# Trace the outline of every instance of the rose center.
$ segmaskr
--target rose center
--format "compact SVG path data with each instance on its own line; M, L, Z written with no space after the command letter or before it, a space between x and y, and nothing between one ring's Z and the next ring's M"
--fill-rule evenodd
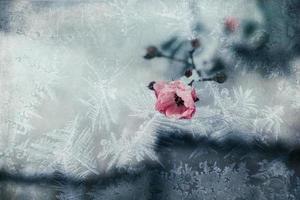
M179 106L183 106L184 104L184 102L181 97L179 97L176 93L175 96L174 95L176 104L179 108Z

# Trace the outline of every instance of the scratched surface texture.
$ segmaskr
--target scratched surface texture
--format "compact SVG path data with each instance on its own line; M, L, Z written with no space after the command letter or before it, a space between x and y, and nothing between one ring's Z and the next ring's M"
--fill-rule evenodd
M112 200L168 200L199 200L295 200L300 199L300 58L300 0L149 0L78 0L18 1L0 0L0 199L41 200L47 199L72 200L91 199ZM181 80L188 83L196 74L189 78L181 76L186 67L181 63L160 58L149 60L143 58L147 45L157 45L176 58L183 58L190 45L189 40L199 38L201 47L194 57L196 66L207 78L222 70L229 77L223 85L213 82L199 82L194 84L199 99L195 116L190 120L175 120L166 117L154 110L155 98L153 92L147 88L149 82L157 80ZM230 33L223 28L227 17L235 18L238 23L237 29Z

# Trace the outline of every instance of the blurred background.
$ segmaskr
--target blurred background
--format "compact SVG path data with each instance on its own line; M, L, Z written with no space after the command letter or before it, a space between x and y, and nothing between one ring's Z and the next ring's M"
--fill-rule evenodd
M1 108L0 135L0 199L255 199L300 199L299 158L299 119L300 97L299 77L300 29L300 0L294 0L226 0L175 0L143 1L139 0L81 1L69 0L53 1L0 1L0 104ZM154 45L172 58L188 59L188 52L191 48L190 43L194 39L200 40L200 48L194 53L195 65L204 77L210 77L222 71L229 77L224 84L212 83L198 83L194 84L200 99L195 117L192 121L167 119L154 111L155 95L146 87L150 81L180 79L186 82L199 78L193 70L193 77L185 78L184 74L188 66L178 62L161 58L147 60L143 58L149 45Z

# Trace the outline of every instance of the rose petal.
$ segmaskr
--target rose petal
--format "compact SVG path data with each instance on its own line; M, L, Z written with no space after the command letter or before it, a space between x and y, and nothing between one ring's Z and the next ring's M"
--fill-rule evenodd
M196 110L195 106L194 108L190 108L185 111L185 112L181 114L182 118L187 119L191 119L193 116Z
M166 113L165 113L167 117L171 117L180 118L182 117L182 113L184 113L185 112L187 108L183 106L178 107L176 104L172 104L174 105L169 106L166 111Z
M164 92L166 93L161 93L158 95L158 99L155 106L156 110L160 111L164 111L170 106L176 104L174 97L175 93L173 92Z
M190 91L186 91L176 90L176 94L184 101L184 105L187 107L193 107L195 103Z
M175 89L186 90L187 89L183 82L182 82L178 80L174 81L173 81L169 83L167 87L172 88L170 89Z
M155 90L155 95L158 96L160 92L167 84L163 81L160 81L156 82L153 86L154 92Z

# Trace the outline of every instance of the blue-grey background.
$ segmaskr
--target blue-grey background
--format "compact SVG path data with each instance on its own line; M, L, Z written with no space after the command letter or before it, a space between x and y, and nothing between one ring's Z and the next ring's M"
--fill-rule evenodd
M0 118L0 135L0 199L210 199L299 199L299 117L300 99L299 74L300 25L299 21L300 0L279 1L251 0L161 0L155 1L129 0L91 1L0 1ZM195 65L208 77L214 74L215 59L221 60L226 68L222 69L228 76L227 83L221 84L207 82L194 84L200 99L195 117L191 120L178 120L168 119L154 110L155 96L146 87L150 81L180 79L186 82L198 78L195 73L190 79L181 76L185 66L162 59L144 60L145 48L150 45L158 46L175 37L177 43L169 50L179 57L184 57L191 39L198 38L201 42L201 48L195 52ZM224 24L226 17L235 17L240 23L234 33L225 33Z

